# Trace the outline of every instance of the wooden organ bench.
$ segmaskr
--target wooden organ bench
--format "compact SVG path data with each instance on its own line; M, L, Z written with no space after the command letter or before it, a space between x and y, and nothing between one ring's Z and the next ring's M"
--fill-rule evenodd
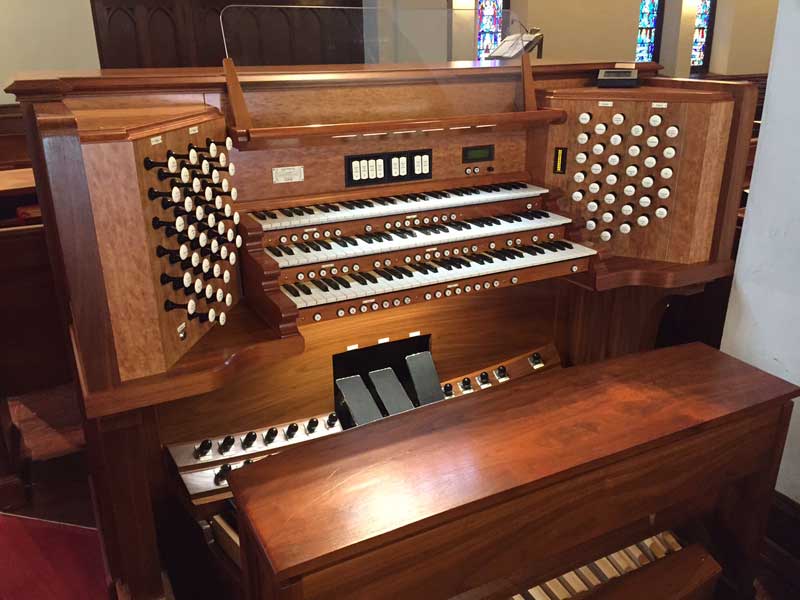
M603 361L652 349L661 315L672 296L694 294L732 272L731 249L757 91L746 83L674 80L658 76L658 64L639 65L642 87L624 91L595 88L598 64L531 66L526 56L521 63L237 68L229 60L220 68L113 71L16 81L12 86L26 117L48 244L62 289L82 398L95 502L113 593L146 599L163 597L162 570L167 571L178 598L466 597L628 597L669 573L685 573L688 584L671 597L708 597L719 575L743 599L752 591L752 573L795 388L707 348L691 346Z

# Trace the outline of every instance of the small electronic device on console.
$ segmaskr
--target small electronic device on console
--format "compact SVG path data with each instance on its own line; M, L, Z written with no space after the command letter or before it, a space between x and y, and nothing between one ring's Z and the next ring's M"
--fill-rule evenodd
M601 88L630 88L639 86L638 70L635 67L627 68L601 69L598 71L597 86Z

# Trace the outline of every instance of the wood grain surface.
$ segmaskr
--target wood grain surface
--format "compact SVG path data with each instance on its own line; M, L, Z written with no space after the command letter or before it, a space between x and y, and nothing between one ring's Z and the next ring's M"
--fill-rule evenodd
M237 472L230 480L238 503L279 580L312 572L431 528L523 495L546 485L652 448L708 431L710 427L750 415L764 427L777 427L777 415L783 404L798 393L798 388L707 347L695 344L612 360L599 367L581 367L511 384L480 395L442 403L366 426L358 430L300 446ZM773 438L768 435L762 442L770 449Z

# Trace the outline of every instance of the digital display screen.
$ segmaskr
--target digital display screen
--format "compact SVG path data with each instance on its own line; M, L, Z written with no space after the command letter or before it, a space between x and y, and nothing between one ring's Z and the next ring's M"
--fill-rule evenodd
M494 152L495 148L493 144L484 146L462 147L462 163L482 162L494 160Z

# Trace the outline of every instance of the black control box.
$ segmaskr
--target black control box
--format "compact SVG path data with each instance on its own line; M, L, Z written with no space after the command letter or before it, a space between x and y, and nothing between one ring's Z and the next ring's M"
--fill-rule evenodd
M432 157L432 148L406 151L380 153L363 155L351 155L345 157L345 187L353 187L431 179L433 170Z

